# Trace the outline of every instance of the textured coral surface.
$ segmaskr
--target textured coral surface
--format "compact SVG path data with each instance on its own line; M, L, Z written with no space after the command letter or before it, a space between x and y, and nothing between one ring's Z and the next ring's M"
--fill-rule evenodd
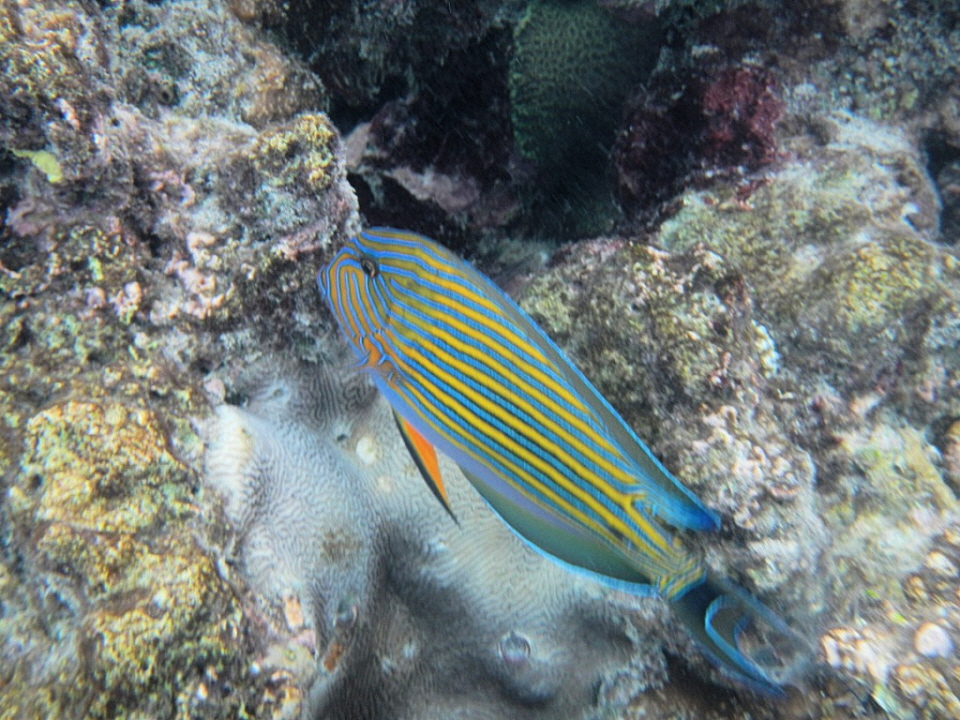
M949 0L657 0L494 0L460 4L407 0L36 0L0 0L0 717L303 718L956 718L960 711L960 10ZM719 533L684 539L810 639L813 665L781 699L756 696L712 667L657 601L605 593L532 553L492 517L454 467L445 467L459 526L444 514L415 471L383 403L341 359L341 344L316 292L315 271L351 231L372 220L436 235L502 282L576 361L672 471L723 518Z
M237 525L239 563L281 628L279 643L308 649L318 661L300 669L299 677L310 717L448 718L459 713L472 717L573 718L617 710L633 693L662 684L665 663L657 643L648 638L655 624L649 613L635 614L632 625L592 582L581 581L535 554L494 517L456 469L445 462L443 470L458 522L441 512L404 447L389 409L361 376L317 367L289 368L261 371L246 407L222 405L210 427L206 480L224 497L227 516Z
M908 716L950 717L956 704L957 485L949 469L950 423L960 410L960 367L957 362L960 265L952 252L933 241L926 219L937 211L933 192L904 135L842 114L829 120L828 142L785 162L744 202L732 189L688 193L681 210L659 229L656 249L611 238L582 243L526 289L526 306L574 356L686 481L737 530L736 546L723 553L758 587L775 593L795 613L794 622L820 635L820 660L861 680L879 707Z
M195 537L183 530L199 518L190 470L170 453L165 432L152 411L117 401L96 402L71 400L48 407L28 420L25 429L26 448L5 499L5 515L13 530L13 542L21 554L18 569L5 572L29 578L22 589L5 600L4 627L5 687L2 717L113 717L148 713L166 716L188 713L208 676L241 676L237 663L244 622L239 603L218 575L214 558L204 554ZM243 703L238 697L223 709Z

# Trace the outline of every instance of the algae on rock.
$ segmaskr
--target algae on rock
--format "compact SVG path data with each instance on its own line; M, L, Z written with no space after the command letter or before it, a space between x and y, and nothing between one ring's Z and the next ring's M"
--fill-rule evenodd
M208 675L238 676L244 621L240 605L220 576L214 562L185 529L200 518L194 497L195 480L186 466L171 454L168 440L155 414L145 408L108 400L100 402L73 400L50 406L30 419L25 428L25 451L5 500L7 519L21 569L5 569L31 590L34 597L25 616L36 623L31 632L5 633L3 653L13 678L3 691L2 717L48 716L101 718L185 712ZM54 644L48 662L38 662L37 654ZM243 706L239 696L230 705ZM16 622L17 614L3 621Z
M319 134L302 184L297 157L266 163L258 182L276 179L307 215L278 229L262 208L248 213L263 234L250 242L215 187L229 157L259 137L247 121L267 125L281 113L320 105L317 80L213 1L103 4L57 0L29 3L0 0L0 57L15 71L0 78L0 140L4 150L0 189L3 214L0 249L0 589L0 717L244 717L273 711L276 699L296 690L282 675L260 672L262 631L240 581L220 561L223 522L202 514L197 501L200 442L192 424L224 384L209 371L248 357L267 336L284 343L296 332L322 345L297 309L315 304L293 292L297 283L313 288L315 271L294 258L308 256L342 230L355 206L344 181L339 137L323 115L308 115Z
M956 619L956 573L935 581L923 570L937 554L956 559L956 521L960 511L955 488L935 442L949 450L953 424L960 413L960 322L960 264L952 250L936 242L937 201L917 149L903 133L849 115L822 118L823 142L793 137L796 156L785 158L744 195L731 186L687 192L677 212L646 240L601 239L577 245L528 287L522 304L568 349L672 470L722 513L740 541L729 545L723 535L703 545L709 559L751 579L747 585L776 598L789 621L820 636L820 654L832 668L869 687L879 706L932 718L955 705L957 683L936 667L957 665L956 647L943 645L934 659L914 647L914 636L939 617ZM832 703L824 701L815 712L828 713Z

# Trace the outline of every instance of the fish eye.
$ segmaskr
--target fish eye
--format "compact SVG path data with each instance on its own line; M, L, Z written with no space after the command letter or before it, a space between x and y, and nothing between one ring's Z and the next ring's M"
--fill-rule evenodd
M360 259L360 265L365 275L371 278L375 278L378 273L378 267L376 263L373 259L363 255Z

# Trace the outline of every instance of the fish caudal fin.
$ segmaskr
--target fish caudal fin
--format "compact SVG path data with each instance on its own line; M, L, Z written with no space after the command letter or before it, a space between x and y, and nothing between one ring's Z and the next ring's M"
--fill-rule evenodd
M690 588L672 601L677 615L713 662L745 685L767 694L779 696L784 694L783 683L791 678L809 662L810 653L806 642L770 610L728 581L707 577L704 581Z

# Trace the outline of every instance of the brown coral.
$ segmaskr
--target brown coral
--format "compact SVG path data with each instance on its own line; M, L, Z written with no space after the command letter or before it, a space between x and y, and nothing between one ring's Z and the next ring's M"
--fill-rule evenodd
M196 669L209 665L226 674L237 672L236 659L243 622L238 602L218 575L214 561L183 528L198 512L193 502L191 473L169 450L167 436L151 411L117 402L72 401L56 404L36 414L27 422L25 451L8 497L8 510L15 541L28 566L43 573L46 590L62 598L60 609L47 608L48 633L65 638L59 653L73 654L67 677L47 677L43 666L31 663L32 647L5 647L5 656L12 658L15 681L3 705L24 703L45 715L74 715L78 702L88 717L112 717L122 709L170 713L175 706L185 704L202 680ZM49 638L34 636L30 644L49 642ZM89 687L101 687L102 693L90 694Z

